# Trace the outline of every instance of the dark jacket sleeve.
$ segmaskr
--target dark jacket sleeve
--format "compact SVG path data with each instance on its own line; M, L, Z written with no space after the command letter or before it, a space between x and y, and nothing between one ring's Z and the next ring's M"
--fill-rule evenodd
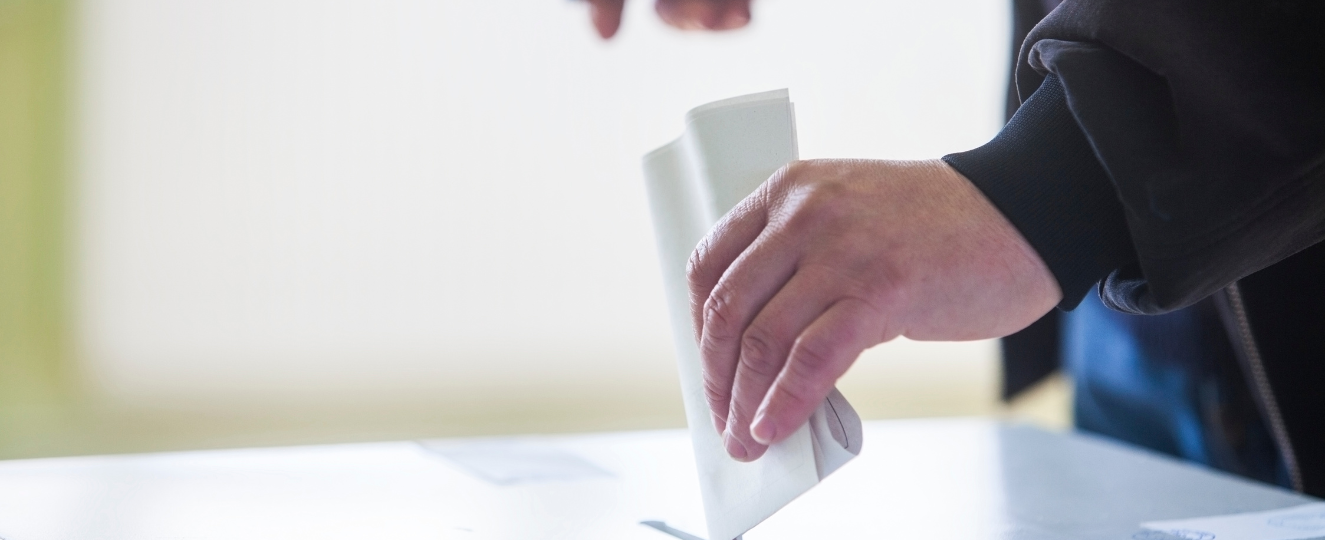
M1325 2L1314 0L1068 0L1033 30L1022 49L1016 74L1018 87L1027 104L994 140L982 148L944 158L984 191L1043 256L1064 290L1064 308L1073 307L1093 283L1102 281L1101 295L1109 306L1132 313L1160 313L1192 304L1236 280L1325 239Z

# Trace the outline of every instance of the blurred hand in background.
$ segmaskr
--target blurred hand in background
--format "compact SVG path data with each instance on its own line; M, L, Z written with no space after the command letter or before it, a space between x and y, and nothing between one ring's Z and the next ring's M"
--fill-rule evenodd
M661 19L671 26L685 30L728 30L744 27L751 18L750 6L751 0L656 0L655 8ZM591 16L593 24L602 38L609 39L617 32L620 27L625 0L588 0L591 7Z

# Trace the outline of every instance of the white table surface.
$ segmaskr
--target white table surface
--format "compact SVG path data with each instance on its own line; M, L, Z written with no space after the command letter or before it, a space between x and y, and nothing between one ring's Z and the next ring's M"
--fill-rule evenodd
M557 539L671 540L669 536L638 523L654 519L703 537L704 529L690 447L683 430L559 436L407 442L0 461L0 537L5 540L364 539ZM866 423L863 454L744 537L748 540L826 538L1022 539L1131 539L1141 521L1274 509L1314 500L1087 436L1057 434L981 420L916 420ZM498 484L478 477L438 452L493 456L491 465L502 466L502 455L542 456L564 479Z

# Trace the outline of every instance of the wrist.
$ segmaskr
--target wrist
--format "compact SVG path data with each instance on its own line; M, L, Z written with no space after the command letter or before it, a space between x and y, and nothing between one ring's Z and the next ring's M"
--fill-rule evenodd
M1116 190L1072 114L1062 88L1052 74L995 138L978 149L946 156L942 159L972 183L1012 224L1054 276L1063 296L1059 308L1073 309L1088 291L1110 272L1135 260L1130 234Z

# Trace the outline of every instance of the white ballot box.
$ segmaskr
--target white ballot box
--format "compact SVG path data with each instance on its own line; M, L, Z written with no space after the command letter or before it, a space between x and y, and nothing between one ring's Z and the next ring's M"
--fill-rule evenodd
M561 436L534 436L0 461L0 537L6 540L325 539L508 539L663 540L702 537L705 523L691 447L685 431L680 430ZM1171 521L1297 507L1317 500L1096 438L978 420L915 420L865 423L864 430L871 441L859 457L745 535L746 540L832 538L1171 540L1185 538L1217 540L1247 537L1221 533L1224 521ZM1325 510L1307 505L1306 510L1251 515L1257 527L1279 533L1278 539L1325 537Z

